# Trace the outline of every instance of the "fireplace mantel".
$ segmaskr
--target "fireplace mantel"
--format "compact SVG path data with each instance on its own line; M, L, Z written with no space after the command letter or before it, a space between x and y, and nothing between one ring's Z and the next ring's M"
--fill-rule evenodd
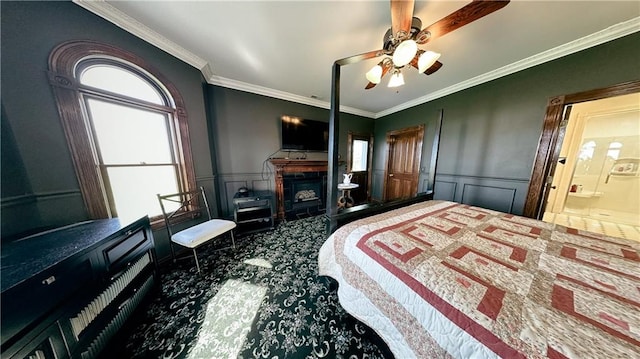
M276 204L278 220L285 220L284 194L283 179L283 175L287 173L321 172L327 172L328 166L328 160L309 160L287 159L274 159L276 158L268 160L275 167L275 182Z

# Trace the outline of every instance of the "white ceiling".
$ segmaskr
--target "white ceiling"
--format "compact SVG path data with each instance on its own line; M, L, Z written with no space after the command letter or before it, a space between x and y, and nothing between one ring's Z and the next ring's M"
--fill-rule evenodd
M390 7L389 0L349 1L99 1L73 0L80 5L201 70L208 83L325 108L329 108L332 66L335 60L382 48L382 36L390 26ZM366 91L364 74L381 59L374 59L342 67L340 101L343 111L369 117L376 118L440 97L640 30L640 1L536 1L514 0L502 9L420 47L442 53L440 60L444 65L436 74L425 76L412 68L404 70L405 85L395 89L386 87L387 77L375 88ZM414 15L422 20L423 28L466 5L469 1L432 1L416 1Z

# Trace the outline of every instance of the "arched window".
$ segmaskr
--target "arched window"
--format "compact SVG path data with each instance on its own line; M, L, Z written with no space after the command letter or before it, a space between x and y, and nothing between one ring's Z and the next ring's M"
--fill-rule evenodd
M160 218L161 211L156 197L157 193L165 194L194 189L195 179L191 157L186 117L181 96L171 83L137 56L106 44L86 41L76 41L61 44L53 50L49 58L50 76L84 200L91 218L118 217L126 221L148 215L152 220Z

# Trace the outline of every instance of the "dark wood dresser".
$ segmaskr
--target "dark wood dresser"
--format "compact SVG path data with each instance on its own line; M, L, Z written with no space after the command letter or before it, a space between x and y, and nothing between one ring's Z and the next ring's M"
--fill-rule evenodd
M2 244L1 272L1 358L96 358L158 281L153 238L148 218L144 217L132 223L122 223L117 219L94 220L75 224Z

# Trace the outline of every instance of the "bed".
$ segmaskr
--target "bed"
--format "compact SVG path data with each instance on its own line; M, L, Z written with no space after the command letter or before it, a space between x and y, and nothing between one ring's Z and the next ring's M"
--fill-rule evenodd
M349 223L335 231L322 246L319 255L319 274L332 277L338 282L338 294L341 305L352 315L375 330L398 358L640 358L640 243L577 230L523 217L446 201L427 201Z

